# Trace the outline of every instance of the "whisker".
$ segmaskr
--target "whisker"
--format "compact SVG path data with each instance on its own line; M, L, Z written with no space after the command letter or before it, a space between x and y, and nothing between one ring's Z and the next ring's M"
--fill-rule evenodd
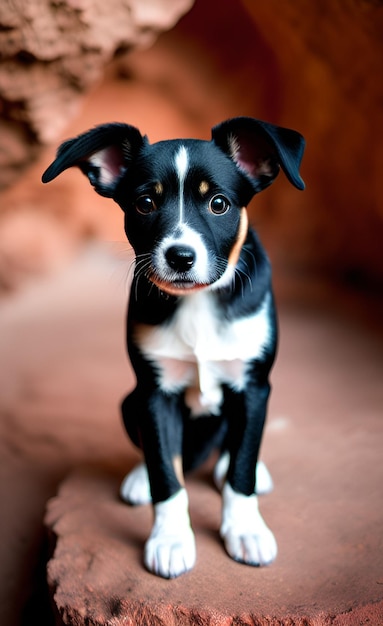
M255 273L257 278L258 267L256 259L252 251L246 248L248 247L244 246L243 249L243 251L249 255L254 266ZM249 269L249 266L247 262L245 260L244 262Z
M131 245L126 241L110 241L104 243L103 247L107 253L113 260L113 265L112 276L113 280L119 289L124 289L126 294L128 294L131 281L132 266L134 265L134 254Z
M235 269L233 279L233 287L234 289L235 277L240 282L242 299L244 296L244 286L243 281L241 276L241 272L236 268Z
M242 282L242 275L246 278L249 284L250 290L252 293L253 289L253 282L250 274L239 268L236 268L237 275L240 277Z
M227 261L226 259L222 257L218 257L216 261L216 268L215 266L216 271L216 275L214 279L215 280L219 279L222 274L224 273L227 268Z
M135 280L135 299L138 300L138 285L139 281L142 276L148 276L149 272L148 271L151 266L151 257L150 253L144 253L146 254L137 255L135 262L134 272Z

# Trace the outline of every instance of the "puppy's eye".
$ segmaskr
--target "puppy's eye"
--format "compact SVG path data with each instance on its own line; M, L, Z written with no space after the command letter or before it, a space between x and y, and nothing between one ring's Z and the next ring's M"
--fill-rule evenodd
M143 215L148 215L153 212L157 210L157 207L152 198L148 195L143 195L138 197L135 203L135 207L137 212Z
M223 215L228 211L230 207L230 203L227 198L222 195L216 195L211 198L209 205L209 209L213 214L218 215Z

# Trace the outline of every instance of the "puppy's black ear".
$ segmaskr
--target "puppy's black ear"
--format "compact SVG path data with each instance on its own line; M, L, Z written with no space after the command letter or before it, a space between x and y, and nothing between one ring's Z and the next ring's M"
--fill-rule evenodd
M42 182L46 183L51 181L65 170L76 165L88 178L90 182L99 194L106 197L112 197L117 184L147 139L141 135L138 129L130 125L119 123L100 125L64 143L58 149L56 158L43 174Z
M250 179L255 193L260 191L272 183L281 166L289 181L298 189L303 190L305 186L299 173L299 169L305 146L304 138L298 132L248 117L238 117L226 121L212 128L212 137L215 144L231 157L241 171Z

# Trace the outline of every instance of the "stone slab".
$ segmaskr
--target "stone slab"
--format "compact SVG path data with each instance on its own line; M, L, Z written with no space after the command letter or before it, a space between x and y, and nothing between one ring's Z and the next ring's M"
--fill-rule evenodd
M45 521L56 546L48 567L48 578L55 605L63 623L73 625L129 624L184 625L252 625L347 626L383 624L383 511L382 492L383 476L381 458L383 393L381 382L382 362L381 344L352 324L313 309L290 310L288 306L281 310L282 343L278 363L273 376L275 388L263 448L263 457L272 472L276 487L272 494L261 498L260 506L266 520L276 535L280 551L277 560L271 567L257 569L235 563L225 554L218 535L220 516L220 497L206 471L188 478L192 522L196 532L197 564L193 571L175 580L163 580L147 572L142 563L143 544L149 532L152 518L150 506L132 508L119 501L118 489L121 478L133 463L109 471L100 467L77 470L63 481L57 496L49 504Z

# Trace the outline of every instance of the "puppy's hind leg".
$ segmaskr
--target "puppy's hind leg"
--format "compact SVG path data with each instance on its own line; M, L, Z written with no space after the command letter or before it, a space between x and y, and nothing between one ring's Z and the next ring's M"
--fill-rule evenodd
M150 487L150 483L147 468L145 462L141 462L128 473L123 480L120 487L120 496L123 501L132 505L141 505L148 504L152 502ZM137 393L134 392L126 397L121 406L122 415L125 428L133 443L140 448L140 440L138 420Z
M258 461L256 467L256 488L255 493L258 495L265 495L272 492L274 487L273 481L270 473L267 467L262 461ZM214 469L213 476L214 482L218 490L222 491L229 466L230 462L230 455L227 451L222 453L217 462Z
M143 505L151 503L151 496L149 478L146 464L142 462L135 467L126 475L121 484L120 489L120 496L123 501L131 505Z

